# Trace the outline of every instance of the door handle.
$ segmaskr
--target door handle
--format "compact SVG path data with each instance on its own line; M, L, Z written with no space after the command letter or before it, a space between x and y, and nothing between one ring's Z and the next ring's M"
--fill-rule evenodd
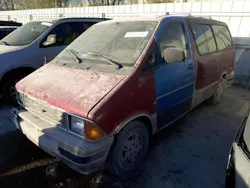
M188 69L194 69L194 65L195 64L192 63L188 64Z

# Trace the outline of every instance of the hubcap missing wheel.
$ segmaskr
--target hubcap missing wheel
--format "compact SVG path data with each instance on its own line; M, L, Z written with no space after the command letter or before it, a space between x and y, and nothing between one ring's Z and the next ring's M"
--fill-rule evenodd
M140 155L142 147L142 138L140 134L138 132L134 131L130 133L124 141L123 149L122 151L121 162L124 167L129 168L135 163Z

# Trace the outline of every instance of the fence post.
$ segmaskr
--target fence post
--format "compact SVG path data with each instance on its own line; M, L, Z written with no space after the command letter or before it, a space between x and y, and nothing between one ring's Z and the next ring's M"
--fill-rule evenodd
M9 14L7 17L8 21L11 21L11 16Z
M102 13L102 18L105 18L105 13Z
M29 21L32 21L33 19L33 15L30 14L29 17Z

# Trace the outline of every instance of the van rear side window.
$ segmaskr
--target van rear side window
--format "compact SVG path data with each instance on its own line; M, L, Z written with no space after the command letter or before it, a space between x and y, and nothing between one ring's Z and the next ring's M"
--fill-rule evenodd
M212 30L210 26L208 25L202 25L202 29L205 35L207 44L208 46L208 50L209 54L211 52L215 52L217 50L216 45L215 38L214 38Z
M191 24L191 27L195 42L196 42L197 47L200 54L203 55L214 52L226 49L232 47L232 41L230 33L227 27L225 26L218 25L198 24Z
M202 55L209 53L214 52L217 50L215 40L210 25L192 24L191 26L194 37L199 53Z
M208 50L208 46L207 44L205 35L203 30L202 29L201 25L197 24L192 24L191 27L194 38L195 41L199 52L201 55L205 54L209 52Z
M229 48L233 47L232 46L232 39L229 31L227 27L218 25L212 25L212 27L215 37L218 49L219 50L223 50Z

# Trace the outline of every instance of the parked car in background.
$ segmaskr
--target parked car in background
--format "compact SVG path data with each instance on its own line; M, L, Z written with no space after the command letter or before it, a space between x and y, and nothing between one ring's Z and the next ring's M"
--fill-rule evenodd
M19 80L43 65L50 61L64 49L68 45L75 39L91 26L96 23L104 20L105 19L91 18L65 18L49 22L37 21L33 21L26 24L16 30L4 38L0 42L0 59L1 63L0 68L0 91L3 101L6 101L14 103L16 98L16 94L15 85Z
M6 21L0 20L0 26L15 26L19 27L22 26L22 23L17 22L13 21Z
M249 173L250 175L250 114L247 119L246 117L242 122L237 132L232 145L229 155L227 169L225 185L225 188L250 188Z
M137 173L143 163L148 147L149 137L163 128L168 126L208 98L214 105L220 101L224 88L230 86L234 75L234 52L231 35L226 24L222 22L208 19L169 15L164 17L133 18L107 21L94 25L70 45L52 61L17 83L16 87L19 93L20 108L13 108L13 119L16 125L30 140L50 154L60 159L70 167L81 173L86 174L96 171L106 164L109 170L116 175L125 179Z
M0 26L0 40L12 32L18 28L18 26Z

